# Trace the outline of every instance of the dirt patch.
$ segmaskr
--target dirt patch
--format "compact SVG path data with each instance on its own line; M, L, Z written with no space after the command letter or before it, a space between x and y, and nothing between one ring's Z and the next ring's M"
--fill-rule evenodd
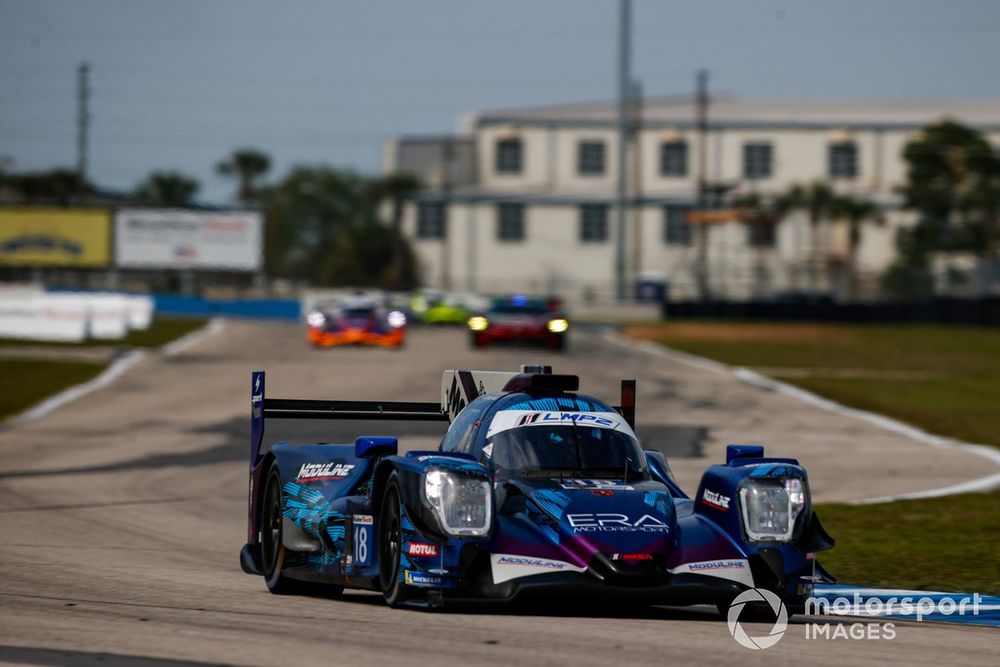
M669 322L665 323L628 325L622 331L630 337L643 340L664 341L685 339L694 340L727 342L750 341L790 342L801 341L845 341L854 338L853 332L833 326L812 324L786 324L722 322L716 323L694 322Z

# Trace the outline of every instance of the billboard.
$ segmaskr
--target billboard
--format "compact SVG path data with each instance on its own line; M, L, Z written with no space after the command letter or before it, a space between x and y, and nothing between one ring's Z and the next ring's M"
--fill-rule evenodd
M0 210L0 265L9 266L65 267L80 268L106 268L110 262L110 216L107 210L82 209L11 208Z
M236 212L207 212L171 209L122 209L115 215L115 241L116 265L122 268L153 269L207 269L249 271L256 271L261 267L262 219L259 213L242 211Z

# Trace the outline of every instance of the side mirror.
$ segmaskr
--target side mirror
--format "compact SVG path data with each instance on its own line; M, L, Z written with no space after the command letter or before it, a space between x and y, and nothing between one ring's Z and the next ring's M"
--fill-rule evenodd
M648 469L655 480L660 482L668 487L674 497L683 498L687 497L677 482L664 455L660 451L654 450L644 450Z
M361 436L356 439L355 444L355 458L376 458L382 456L392 456L397 454L398 450L398 441L396 437L374 436Z

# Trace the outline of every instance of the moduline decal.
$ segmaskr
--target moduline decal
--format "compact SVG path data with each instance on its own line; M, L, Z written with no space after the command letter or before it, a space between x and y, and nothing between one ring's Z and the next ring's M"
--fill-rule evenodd
M711 576L741 583L749 587L753 587L753 579L747 559L728 559L726 560L716 560L685 563L669 570L672 574L689 573Z
M508 554L491 554L492 575L494 583L499 584L513 579L541 574L546 574L556 572L583 572L587 569L567 562L533 557Z

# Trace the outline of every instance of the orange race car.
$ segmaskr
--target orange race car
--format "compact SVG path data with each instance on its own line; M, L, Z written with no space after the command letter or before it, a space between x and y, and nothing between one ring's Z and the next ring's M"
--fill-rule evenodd
M371 299L353 299L334 304L321 305L307 314L306 319L308 325L307 340L316 347L330 347L340 345L367 345L397 348L404 345L406 332L406 317L402 311L385 309Z

